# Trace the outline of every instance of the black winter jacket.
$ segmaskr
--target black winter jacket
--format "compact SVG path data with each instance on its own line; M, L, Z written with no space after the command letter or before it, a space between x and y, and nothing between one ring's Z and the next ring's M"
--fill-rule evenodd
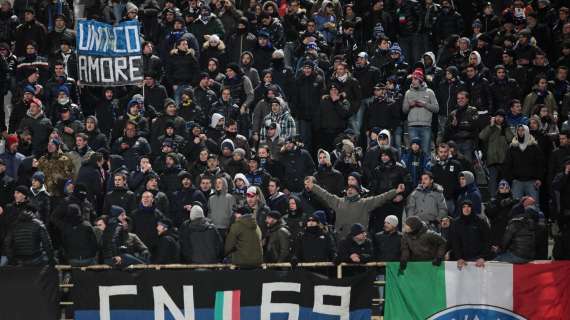
M223 241L221 236L215 226L208 220L203 218L191 221L187 220L183 223L180 229L180 236L182 259L184 263L204 264L213 263L219 263L223 256Z
M38 258L42 255L46 255L49 263L53 265L55 261L53 250L52 243L47 230L43 223L35 217L34 213L29 211L24 211L19 216L5 240L5 252L10 264L18 261L16 260L26 260Z
M325 96L321 101L318 107L318 111L317 112L318 116L315 120L314 127L316 129L336 131L341 131L346 128L348 119L350 115L351 106L348 100L342 98L334 102L329 96Z
M302 74L295 80L294 92L291 99L291 112L295 119L300 120L313 120L316 116L316 110L315 106L319 105L322 94L324 90L324 81L322 77L314 73L307 77Z
M157 246L156 252L152 259L153 263L160 264L172 264L180 262L180 245L178 241L178 235L173 230L169 229L159 236L157 241L156 248Z
M481 218L473 213L468 216L462 215L451 224L450 235L449 241L454 255L456 259L463 259L469 261L481 258L486 259L490 256L490 229L488 224Z
M513 217L509 222L505 234L504 234L501 248L504 250L512 253L518 257L531 260L535 258L535 249L536 225L533 217L531 217L526 211L524 214Z
M158 247L158 236L156 228L157 222L163 218L163 214L159 210L154 207L145 208L141 205L138 209L133 212L132 216L133 220L132 229L133 233L137 234L143 242L150 250L152 255L154 256Z
M399 261L401 254L401 243L402 235L400 232L396 231L392 233L386 233L385 230L374 235L374 256L375 260L380 261Z
M306 150L296 147L294 150L282 152L279 162L283 165L283 188L285 188L292 192L300 192L304 187L304 178L312 174L315 170L315 165L311 156Z
M88 221L83 221L79 220L73 221L67 220L63 227L62 234L62 242L65 252L66 259L83 259L95 257L98 251L98 244L94 229Z
M323 230L319 227L306 227L304 231L296 242L295 257L301 262L324 262L335 261L336 257L336 245L333 236L328 232Z

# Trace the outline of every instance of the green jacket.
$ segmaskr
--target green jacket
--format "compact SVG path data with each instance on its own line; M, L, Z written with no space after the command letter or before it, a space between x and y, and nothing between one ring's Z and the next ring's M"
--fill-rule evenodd
M396 197L397 193L395 189L393 189L385 193L373 197L361 198L358 196L354 199L350 199L346 197L341 198L331 194L319 186L315 184L312 190L315 195L325 203L325 204L336 212L335 230L337 235L337 239L344 239L350 232L351 226L355 223L361 223L367 230L368 228L370 211L371 211L381 206Z
M512 132L509 128L505 126L502 128L496 125L488 125L479 133L479 137L483 142L486 147L486 161L488 166L503 164L506 154L506 152L514 136Z
M290 257L290 242L291 234L284 224L282 220L270 227L266 236L263 241L264 247L264 253L265 261L270 263L275 262L288 262Z
M536 87L537 86L533 87L533 91L526 96L523 103L522 110L523 114L529 117L534 110L538 96L536 91ZM544 103L548 109L552 114L557 114L558 109L556 99L551 91L547 91L547 93L544 99Z
M260 228L257 224L253 215L244 215L231 225L231 226L225 242L225 255L231 255L231 263L242 266L257 266L262 264L263 260L263 250L261 241L262 237Z

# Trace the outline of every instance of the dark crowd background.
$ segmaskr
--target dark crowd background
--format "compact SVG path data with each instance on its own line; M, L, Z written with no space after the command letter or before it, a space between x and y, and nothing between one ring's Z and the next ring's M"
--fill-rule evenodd
M251 268L266 262L335 262L400 261L404 270L408 261L431 260L437 266L445 259L456 260L460 268L472 260L481 268L488 259L522 264L533 259L566 259L570 254L570 161L569 120L570 4L566 1L355 0L200 1L152 0L126 2L122 0L17 0L0 3L0 127L3 151L0 155L0 263L18 265L70 264L80 266L102 263L122 267L138 263L232 263ZM143 39L143 82L132 86L95 87L79 81L74 26L82 17L113 24L131 20L138 21ZM549 239L555 241L553 252L548 251Z

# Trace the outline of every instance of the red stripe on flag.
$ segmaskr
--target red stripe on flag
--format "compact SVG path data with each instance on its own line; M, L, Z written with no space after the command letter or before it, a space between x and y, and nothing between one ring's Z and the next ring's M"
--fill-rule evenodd
M242 293L238 290L234 290L236 291L233 291L232 308L232 320L240 320L240 293Z
M568 319L570 314L570 262L551 262L553 263L535 264L514 265L513 276L513 311L529 319L553 320Z

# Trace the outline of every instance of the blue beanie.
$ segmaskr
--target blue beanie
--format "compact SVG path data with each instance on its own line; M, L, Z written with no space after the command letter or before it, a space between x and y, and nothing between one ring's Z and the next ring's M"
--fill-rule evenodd
M41 171L36 171L32 176L32 180L36 180L38 181L43 185L45 182L45 174Z
M30 93L34 95L35 95L35 90L33 86L31 85L25 85L23 88L23 93Z
M65 85L61 85L57 87L57 93L59 94L60 92L64 92L68 97L70 96L70 92L69 88Z
M410 144L410 145L415 144L417 144L421 146L421 139L419 137L415 137L411 139Z
M377 23L374 27L373 31L373 35L374 39L378 39L383 36L385 35L385 30L382 24L381 23Z
M398 43L393 43L391 47L390 48L390 53L395 52L400 53L398 54L402 54L402 50Z
M321 210L318 210L314 212L312 216L313 217L320 223L324 225L327 225L327 216L325 211Z
M121 213L125 212L125 209L122 207L116 205L112 205L110 209L110 213L111 217L118 217Z

